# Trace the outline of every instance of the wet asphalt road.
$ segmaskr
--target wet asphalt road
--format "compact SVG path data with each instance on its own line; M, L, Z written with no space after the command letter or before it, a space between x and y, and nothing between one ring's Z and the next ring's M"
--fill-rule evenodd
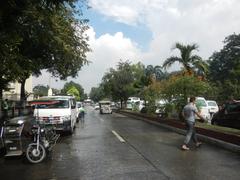
M147 179L152 180L164 180L168 179L195 180L238 180L240 176L240 155L219 148L208 144L204 144L198 149L192 147L192 151L183 151L179 149L184 139L184 136L139 120L135 120L119 114L101 115L90 107L88 107L85 119L85 123L78 123L73 136L62 136L60 140L54 149L53 155L41 163L34 165L27 163L25 159L21 157L16 158L0 158L0 179L5 180L18 179L16 180L27 179L31 180L40 179L51 179L102 180L125 180L132 179L143 180ZM111 131L118 133L126 142L121 142Z

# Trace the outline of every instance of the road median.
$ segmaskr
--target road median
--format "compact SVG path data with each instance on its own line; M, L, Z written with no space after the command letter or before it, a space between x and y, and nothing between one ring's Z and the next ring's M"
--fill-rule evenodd
M240 130L228 128L218 127L212 126L205 123L197 123L196 128L197 134L198 136L202 141L216 145L231 151L240 153ZM157 116L140 113L131 111L123 110L119 110L118 113L120 113L136 119L142 120L149 123L169 129L176 132L180 134L185 134L186 132L185 127L185 123L176 119L172 119L166 118L164 119Z

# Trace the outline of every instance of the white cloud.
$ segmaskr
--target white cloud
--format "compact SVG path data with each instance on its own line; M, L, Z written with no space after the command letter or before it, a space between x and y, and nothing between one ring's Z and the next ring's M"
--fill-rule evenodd
M88 58L91 62L88 67L83 68L83 71L79 72L79 81L86 86L88 92L92 86L95 86L102 81L101 80L105 72L112 67L115 67L121 58L123 61L127 60L131 60L132 62L136 62L139 60L139 56L140 52L137 47L137 44L133 42L127 38L120 32L115 33L114 35L106 34L103 35L98 38L95 37L95 33L92 27L88 32L87 32L90 38L90 41L92 52L88 54Z
M215 50L219 50L222 46L222 42L225 37L235 32L240 33L240 0L151 0L123 0L119 1L113 0L88 0L92 9L100 13L111 20L135 26L146 26L152 34L152 39L149 43L149 49L143 53L138 49L138 45L132 40L124 36L123 32L118 32L114 34L103 34L97 39L93 28L88 31L90 38L90 45L93 51L88 54L88 59L93 62L84 68L79 72L78 83L82 84L88 92L91 86L95 86L100 82L104 72L110 67L114 67L120 58L124 60L128 59L133 61L142 60L144 64L162 65L163 61L174 53L170 50L175 42L188 43L196 43L200 46L198 54L204 58L208 58Z
M93 28L90 28L86 33L88 34L90 47L93 51L87 54L87 59L92 62L87 66L84 66L79 73L77 78L73 79L69 78L68 81L73 80L73 81L82 85L86 92L90 91L91 87L96 87L100 83L103 76L106 71L112 67L115 67L121 58L124 61L129 60L135 63L139 61L140 55L139 57L140 52L137 47L137 44L132 41L128 38L124 37L123 33L119 32L112 35L108 34L103 35L96 39L95 33ZM34 85L41 84L47 84L50 82L45 79L49 79L50 75L44 72L42 76L38 78L34 78ZM52 78L50 85L55 88L62 88L65 83L64 81L56 81Z
M136 11L129 6L121 2L123 1L117 1L114 3L108 0L102 1L95 0L91 0L90 2L89 0L89 5L100 12L106 16L111 17L109 18L114 18L116 21L121 22L128 24L135 24L138 20L139 14L137 13L140 13Z
M221 48L223 39L234 32L240 32L240 15L239 11L240 7L240 0L158 0L123 0L119 1L111 0L89 0L90 4L92 8L115 21L120 21L125 24L142 25L147 26L153 35L153 39L149 46L151 50L146 54L153 54L155 61L159 61L159 59L163 59L170 55L169 53L169 49L175 42L179 41L185 43L195 43L199 44L200 48L199 54L206 58L210 56L212 52ZM114 13L116 7L128 9L128 13Z

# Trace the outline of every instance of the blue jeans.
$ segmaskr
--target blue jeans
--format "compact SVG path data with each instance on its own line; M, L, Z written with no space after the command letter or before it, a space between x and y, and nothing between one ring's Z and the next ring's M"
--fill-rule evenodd
M84 120L85 112L80 112L80 117L82 121Z
M184 144L188 145L192 139L194 143L195 143L199 142L197 140L196 133L194 125L195 125L195 122L187 121L186 120L187 132L186 137L184 143Z

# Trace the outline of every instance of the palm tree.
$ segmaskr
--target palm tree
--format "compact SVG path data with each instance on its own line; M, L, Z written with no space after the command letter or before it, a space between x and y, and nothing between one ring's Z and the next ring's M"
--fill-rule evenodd
M209 67L208 63L202 60L198 61L198 60L193 63L194 68L193 66L193 72L194 70L195 74L204 78L205 78L208 72L209 68Z
M163 71L161 66L155 66L155 67L151 65L148 65L145 69L145 75L150 78L154 77L156 80L161 80L165 78L166 76L166 75Z
M188 45L184 45L180 43L176 43L173 49L178 49L180 52L181 57L173 56L165 60L164 64L163 62L163 67L166 68L170 67L173 63L178 62L183 65L184 70L188 72L189 73L193 72L192 71L202 73L200 74L205 74L205 73L207 70L207 65L202 59L200 56L192 54L192 53L194 50L198 50L198 45L196 44Z

